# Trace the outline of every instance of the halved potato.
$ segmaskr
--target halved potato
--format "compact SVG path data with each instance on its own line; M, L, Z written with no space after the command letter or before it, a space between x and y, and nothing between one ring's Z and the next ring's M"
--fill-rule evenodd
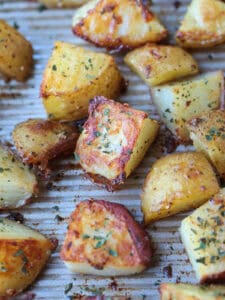
M140 163L149 147L153 142L157 134L159 127L158 123L154 120L149 119L145 112L133 109L127 104L123 104L101 97L96 97L91 102L89 108L89 117L84 125L84 129L81 134L77 142L75 153L79 160L81 166L93 180L95 182L104 185L108 190L112 190L118 188L138 165Z
M29 76L32 70L33 64L33 57L32 59L33 52L31 44L15 29L6 23L4 20L0 20L0 73L2 73L6 80L15 79L22 82L26 80Z
M167 31L157 18L142 1L128 0L92 0L75 12L72 28L74 33L82 38L91 42L98 46L113 49L130 49L138 47L148 42L159 42L167 36Z
M180 231L182 240L197 277L198 280L202 283L212 283L225 282L225 246L224 242L225 232L225 190L223 187L212 199L196 210L182 221Z
M24 205L29 202L29 199L38 192L37 183L35 176L31 170L21 162L15 158L9 150L4 147L5 146L0 145L0 209L13 208L19 207Z
M192 209L199 206L209 199L213 195L219 191L219 186L215 175L211 166L203 154L195 152L186 152L184 153L174 153L161 158L154 163L145 181L142 196L142 210L144 214L145 224L149 223L174 214Z
M224 103L224 77L222 71L215 71L203 74L184 80L171 83L170 84L152 88L151 92L153 101L161 118L170 130L180 142L189 142L190 140L189 133L187 129L186 122L187 121L201 113L217 109Z
M49 118L65 120L78 120L87 116L88 110L89 100L98 95L113 98L118 96L125 86L124 81L116 65L114 58L107 54L90 51L69 43L60 42L56 42L54 50L46 68L41 86L41 95L43 99L43 103L48 114Z
M41 234L17 222L2 218L0 218L0 296L2 300L5 296L8 299L16 295L21 292L31 284L36 278L46 263L51 253L55 247L53 243Z
M225 2L218 0L193 0L188 8L187 12L181 25L176 34L176 39L179 44L183 47L192 48L204 48L211 47L224 42L225 40Z
M48 7L53 8L57 7L62 8L67 8L76 7L84 4L89 0L39 0L39 2L47 6Z
M160 285L160 292L161 296L160 299L163 300L225 300L225 287L223 286L216 285L206 286L200 286L188 284L179 283L179 284L168 283L164 283Z
M75 211L72 213L67 234L61 252L61 258L67 266L72 272L105 276L124 276L139 273L148 267L151 259L152 253L149 237L142 227L136 222L126 208L122 205L101 200L92 200L84 201L78 204Z
M37 165L42 170L46 169L49 161L61 155L65 156L73 153L75 148L76 142L79 134L75 127L69 124L61 123L57 121L38 119L30 119L26 121L21 123L16 126L13 132L13 139L16 147L19 154L22 158L25 163L33 165Z
M198 64L191 55L181 48L173 46L165 45L148 44L130 52L125 56L124 60L127 65L144 80L146 84L150 86L154 86L173 80L186 76L191 75L198 73Z

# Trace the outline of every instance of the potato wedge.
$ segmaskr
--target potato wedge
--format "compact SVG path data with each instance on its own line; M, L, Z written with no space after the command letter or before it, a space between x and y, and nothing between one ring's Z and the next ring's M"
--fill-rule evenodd
M39 2L43 4L47 7L52 8L70 8L79 6L84 4L89 0L39 0Z
M182 23L176 34L177 43L183 47L190 48L205 48L214 46L223 43L225 40L225 2L218 0L192 0Z
M13 131L13 140L19 154L22 158L24 163L33 165L37 165L41 170L45 170L48 166L49 161L61 155L65 156L73 153L75 148L76 142L79 135L77 130L71 125L65 123L61 123L57 121L50 120L36 119L30 119L17 125Z
M62 248L60 257L72 272L87 274L91 274L103 276L122 276L135 274L141 272L149 266L152 254L149 237L142 227L136 222L126 208L122 205L102 200L93 200L83 201L77 206L70 219L69 228Z
M41 86L41 95L43 99L43 103L48 114L49 118L61 120L78 120L87 116L88 110L89 100L98 95L102 95L106 97L113 98L118 96L125 86L124 81L116 65L114 58L107 54L89 51L75 45L56 41L54 50L46 68Z
M54 243L49 240L41 234L33 230L28 227L11 220L0 218L0 296L2 300L5 297L12 297L23 291L25 289L34 281L46 263L51 253L55 247Z
M148 42L159 42L167 36L167 31L157 18L142 1L128 0L92 0L75 12L72 28L74 33L82 38L91 42L100 47L104 47L110 49L132 49L141 46Z
M126 104L122 104L102 97L97 97L91 101L89 109L89 117L84 126L84 128L77 142L75 154L79 159L79 163L93 181L104 186L109 190L117 189L126 179L142 160L147 150L154 140L157 134L159 127L157 122L148 118L148 116L145 112L133 109Z
M197 209L189 216L182 221L180 231L182 240L192 265L196 274L198 280L202 283L212 283L225 282L225 246L224 242L225 232L225 189L223 188L209 201Z
M161 158L154 163L145 181L142 196L142 209L144 216L145 224L182 212L195 208L201 205L213 195L219 191L219 186L215 175L211 166L203 154L195 152L187 152L185 153L174 153Z
M150 86L154 86L170 81L189 75L193 75L198 73L198 64L191 55L181 48L173 46L165 45L148 44L132 51L127 54L124 59L125 62L134 72L138 74L145 83Z
M30 198L38 192L37 183L36 179L34 175L31 170L21 162L14 157L10 151L1 145L0 146L0 209L8 209L20 207L24 205L29 202Z
M152 88L151 93L153 101L161 118L168 128L182 144L190 142L189 133L187 129L186 122L187 121L201 113L209 111L213 109L218 109L224 101L224 77L222 71L215 71L199 75L185 80L174 82L170 84Z
M33 57L32 59L33 52L31 44L15 29L9 25L3 20L0 20L0 72L4 76L6 80L12 79L16 79L18 81L25 81L29 77L32 70L33 64Z
M225 300L225 287L223 286L214 285L208 286L200 286L188 284L179 283L179 284L168 283L164 283L160 285L160 288L161 300Z

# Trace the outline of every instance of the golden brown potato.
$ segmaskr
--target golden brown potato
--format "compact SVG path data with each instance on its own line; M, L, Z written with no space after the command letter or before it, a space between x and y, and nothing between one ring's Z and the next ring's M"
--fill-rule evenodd
M215 195L212 199L197 209L189 216L182 221L180 231L182 240L197 277L198 280L202 283L216 283L221 282L225 283L225 246L224 242L225 232L225 189L221 189L219 193Z
M33 64L33 57L32 59L33 52L31 44L15 29L2 20L0 20L0 71L7 80L11 79L15 79L18 81L25 81L29 76L32 70Z
M191 75L198 73L198 64L191 55L181 48L173 46L165 45L148 44L130 52L125 56L124 60L127 65L144 80L146 84L150 86L154 86L173 80L186 76Z
M13 139L16 147L19 154L23 159L24 163L40 166L38 167L44 171L47 167L49 161L61 155L65 156L73 153L75 148L76 143L78 136L78 132L72 125L61 123L57 121L38 119L31 119L21 123L16 126L13 132Z
M187 12L178 31L176 35L176 39L179 44L183 47L192 48L204 48L211 47L224 42L225 40L225 2L218 0L193 0L188 8Z
M186 122L195 116L204 112L210 111L213 109L218 109L222 104L224 100L224 76L222 71L215 71L199 75L185 80L174 82L170 84L152 88L151 93L153 101L161 118L169 129L175 136L178 141L182 143L186 143L190 142L189 133L187 129Z
M215 175L211 166L203 154L195 152L187 152L185 153L174 153L161 158L154 163L145 181L142 196L142 210L144 214L145 224L149 223L174 214L192 209L199 206L209 199L213 195L219 191L219 186Z
M100 95L111 98L117 97L124 88L124 81L116 65L114 58L107 54L89 51L75 45L61 42L56 42L54 50L46 68L41 86L41 94L45 108L50 118L54 119L69 120L78 120L84 118L88 113L89 100L98 95Z
M61 258L67 266L72 272L105 276L121 276L130 275L141 272L149 266L152 254L151 247L148 235L140 225L133 218L125 207L119 204L100 200L90 200L81 202L71 216L69 227L61 252Z
M39 0L39 2L45 5L46 5L46 7L54 8L56 7L63 8L67 8L76 7L84 4L89 0Z
M23 291L26 288L34 281L46 263L51 253L54 249L55 245L41 234L17 222L2 218L0 218L0 298L7 297L12 297Z
M153 142L157 134L159 126L157 122L148 118L148 116L145 112L133 109L126 104L122 104L102 97L96 97L91 102L89 108L89 117L84 126L84 128L78 140L75 153L79 160L81 166L93 180L95 182L105 186L108 190L112 190L118 188L138 165L140 163L149 147Z
M91 42L98 46L110 49L132 49L143 45L148 42L159 42L167 36L167 31L161 24L157 18L149 9L149 8L140 1L130 0L92 0L75 12L72 28L74 33L82 38Z

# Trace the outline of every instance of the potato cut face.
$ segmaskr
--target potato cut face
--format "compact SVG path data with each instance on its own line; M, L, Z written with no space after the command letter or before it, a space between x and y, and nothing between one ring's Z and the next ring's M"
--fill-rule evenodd
M0 209L12 208L16 208L25 205L32 196L36 194L38 190L37 186L37 182L35 176L29 168L22 163L13 156L7 149L0 145Z
M157 134L159 126L157 122L148 118L145 112L133 109L126 104L122 104L102 97L97 97L90 103L89 112L89 117L84 126L84 128L77 142L75 153L79 160L80 164L87 174L92 178L94 182L104 185L110 190L118 188L142 160L147 150L154 140Z
M113 57L107 54L89 51L75 45L61 42L56 42L52 55L49 60L48 64L44 73L43 80L41 86L41 94L46 111L48 114L49 118L61 120L78 120L87 116L88 110L89 100L98 95L100 95L111 98L117 97L124 88L124 81L117 67Z
M192 48L204 48L211 47L224 42L225 40L225 2L218 0L193 0L190 5L179 29L176 34L176 38L177 42L183 47Z
M39 233L21 224L0 217L0 297L12 297L23 291L26 288L33 282L42 269L54 248L54 246L52 242Z
M65 8L76 7L84 4L89 0L39 0L39 2L47 6L48 7L54 8L56 7L61 8Z
M150 44L146 45L130 52L125 56L125 63L136 73L144 80L146 84L150 86L154 86L189 75L193 75L198 73L198 64L191 55L181 48L173 46Z
M88 274L92 274L104 276L116 276L129 275L139 273L148 267L152 255L149 237L142 227L135 221L126 208L122 205L102 200L90 200L83 201L77 206L75 211L72 213L67 234L61 252L61 258L69 269L73 272Z
M187 152L185 153L174 153L161 158L154 163L145 181L142 196L142 210L144 214L145 223L147 224L165 217L189 210L199 206L208 200L213 195L219 191L219 186L215 175L211 166L203 154L195 152Z
M15 79L18 81L25 81L31 73L33 64L33 57L32 59L33 52L31 44L15 29L2 20L0 20L0 41L1 39L0 48L0 71L7 80L11 79Z
M189 216L182 221L180 231L182 240L197 277L198 280L202 283L210 283L225 282L225 255L224 257L225 249L224 245L225 227L225 189L221 189L219 193L215 195L212 199L196 210Z
M164 283L159 286L161 287L160 288L161 300L225 300L225 287L223 286L216 285L206 286L200 286L188 284L181 284L183 283L176 284L168 283Z
M148 42L156 42L164 39L167 35L167 31L154 14L149 9L149 8L140 1L130 0L94 0L89 2L78 10L76 12L74 16L72 28L74 33L82 38L91 42L98 46L110 49L132 49L143 45Z
M35 119L31 119L17 125L13 132L13 139L17 150L25 163L34 165L38 165L42 169L46 169L49 161L50 160L61 155L65 155L72 154L74 151L77 139L79 134L75 128L71 125L51 120Z
M174 82L170 84L152 88L151 92L152 94L152 99L162 120L179 141L185 143L191 142L190 141L189 133L185 122L204 112L210 111L214 109L218 109L224 101L224 79L222 71L217 71L213 72L210 72L193 77L185 80Z

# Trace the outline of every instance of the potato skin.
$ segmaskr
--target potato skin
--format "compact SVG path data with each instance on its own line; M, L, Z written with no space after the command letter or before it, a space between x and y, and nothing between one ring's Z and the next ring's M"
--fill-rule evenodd
M144 216L145 224L148 224L159 219L200 206L212 196L219 191L219 186L215 175L211 166L203 154L195 152L186 152L184 153L174 153L161 158L154 163L145 181L142 196L142 209Z
M50 8L70 8L79 6L84 4L89 0L39 0L39 2L45 5Z
M95 200L91 199L78 204L70 219L69 228L62 248L60 257L72 271L90 274L94 274L104 276L117 276L128 275L141 272L149 265L152 254L149 237L142 227L136 222L126 208L122 205L102 200Z
M0 48L0 71L7 80L12 79L23 82L29 77L32 70L33 64L33 57L32 59L33 52L31 44L15 29L2 20L0 20L0 41L1 39Z

